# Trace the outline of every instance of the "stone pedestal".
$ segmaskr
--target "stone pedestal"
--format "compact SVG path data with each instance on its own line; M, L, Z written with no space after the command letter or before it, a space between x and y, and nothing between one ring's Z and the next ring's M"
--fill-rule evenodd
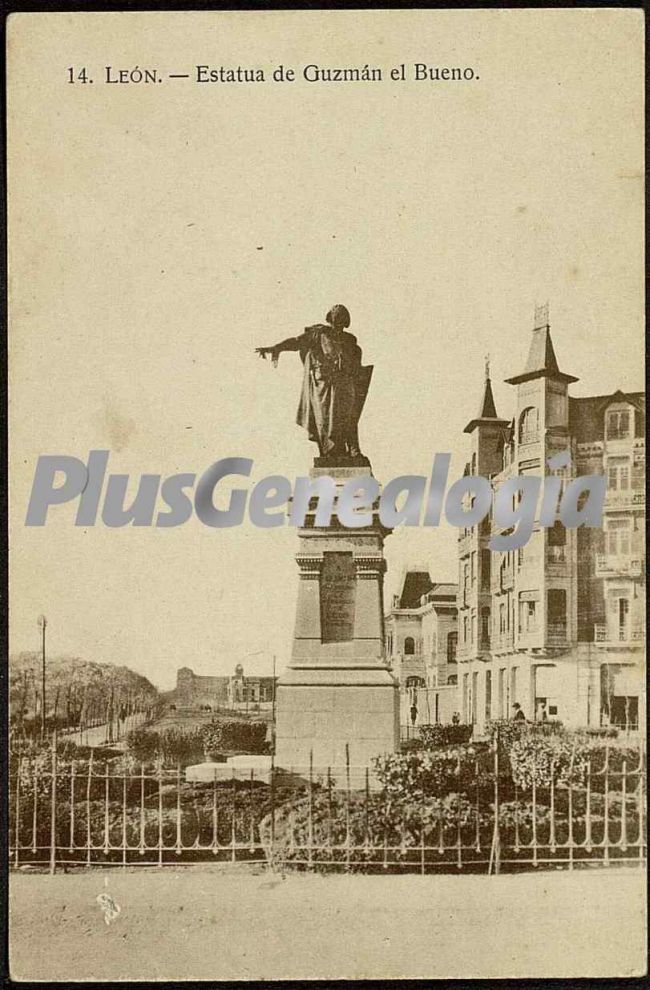
M330 527L317 527L314 522L315 502L299 532L299 547L296 557L300 572L296 619L291 660L277 687L275 765L287 769L308 768L311 754L315 771L345 765L347 744L351 767L365 767L373 757L395 751L399 738L399 688L384 659L383 580L385 565L382 544L390 531L381 525L375 505L372 525L361 529L345 529L333 514ZM370 467L314 468L310 477L328 475L335 480L338 492L348 479L371 474Z

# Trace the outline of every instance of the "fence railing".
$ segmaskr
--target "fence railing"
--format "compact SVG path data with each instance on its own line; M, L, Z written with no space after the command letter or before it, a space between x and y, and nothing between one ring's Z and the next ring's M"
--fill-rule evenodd
M407 794L374 768L346 766L241 772L206 783L187 782L181 769L131 769L92 761L62 762L55 748L45 759L24 757L11 760L10 843L11 865L36 864L55 871L57 866L134 865L162 866L201 861L260 862L312 868L412 872L463 870L495 872L553 865L571 868L584 863L646 863L645 760L642 746L631 760L629 750L606 746L600 761L588 761L579 779L553 770L545 777L534 770L525 788L513 782L499 747L451 767L455 790L416 779Z

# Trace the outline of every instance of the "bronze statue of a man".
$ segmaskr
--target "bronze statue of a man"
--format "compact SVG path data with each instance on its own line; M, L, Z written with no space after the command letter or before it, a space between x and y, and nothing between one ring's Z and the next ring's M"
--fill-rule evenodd
M346 331L350 324L350 315L345 306L336 305L327 314L325 323L307 327L300 336L289 338L271 347L260 347L255 350L263 358L270 354L275 366L282 351L298 351L304 366L303 382L296 422L307 431L309 439L318 443L322 465L368 464L367 459L359 451L358 424L368 390L373 368L361 365L362 353L355 336Z

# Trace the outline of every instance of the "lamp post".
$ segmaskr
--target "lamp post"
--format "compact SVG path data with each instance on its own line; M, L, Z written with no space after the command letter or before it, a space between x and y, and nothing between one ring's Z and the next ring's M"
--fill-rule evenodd
M41 723L41 739L44 740L46 733L46 645L45 647L47 620L45 615L41 614L38 619L38 625L42 632L42 700Z

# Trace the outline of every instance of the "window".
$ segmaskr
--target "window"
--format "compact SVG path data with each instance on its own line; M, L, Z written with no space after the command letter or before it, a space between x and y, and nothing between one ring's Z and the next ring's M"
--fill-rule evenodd
M622 642L627 641L628 637L629 611L629 599L625 598L618 598L618 640Z
M475 550L471 554L471 584L474 585L476 578L476 566L477 554Z
M612 518L607 521L606 526L606 551L609 556L625 556L629 554L630 550L630 518Z
M510 704L513 705L517 700L517 676L518 668L513 666L510 673Z
M471 612L471 640L472 644L476 643L477 637L477 616L476 611L474 608Z
M466 613L463 617L463 642L466 644L469 640L469 618Z
M611 458L607 459L607 488L611 491L623 491L630 489L630 463L629 458L623 457Z
M458 632L450 632L447 637L447 664L456 664L457 660L457 652Z
M485 649L489 648L490 642L490 608L484 607L481 611L481 646Z
M485 718L487 722L491 719L492 697L492 675L490 670L486 670L485 677Z
M407 655L415 655L415 643L414 638L409 636L405 638L404 643L404 653Z
M488 549L481 549L481 584L482 590L489 590L490 586L491 572L491 551Z
M472 675L471 709L471 720L473 724L477 721L477 712L478 690L478 673L474 672Z
M556 521L553 526L548 529L548 547L564 547L566 544L566 529L562 522Z
M506 669L502 667L499 671L498 684L498 718L504 718L506 714L505 707L505 685Z
M527 407L521 414L519 421L519 444L525 444L535 442L538 438L538 410L534 407Z
M503 635L506 631L506 606L504 602L499 605L499 632Z
M632 420L630 407L622 407L610 407L606 416L606 437L611 440L624 439L630 437L631 420Z
M548 624L550 633L565 633L567 622L567 615L566 592L564 589L549 589L547 598L548 614Z
M466 604L467 602L469 591L469 564L466 560L463 564L463 604Z
M524 635L535 631L537 627L537 602L532 596L528 597L529 593L523 593L520 600L519 617L519 633Z

